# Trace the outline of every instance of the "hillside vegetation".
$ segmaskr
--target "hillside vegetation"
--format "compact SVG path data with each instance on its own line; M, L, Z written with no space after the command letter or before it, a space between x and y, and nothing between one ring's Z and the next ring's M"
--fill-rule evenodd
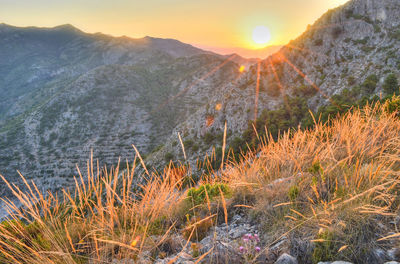
M181 162L185 158L178 144L178 132L187 144L186 157L194 170L198 158L215 151L222 155L222 134L227 123L226 144L238 149L258 146L248 122L255 121L260 134L266 124L275 138L280 131L300 125L306 127L313 122L308 116L310 108L317 115L318 109L325 107L327 111L336 111L333 101L343 109L342 104L351 104L366 97L388 93L400 77L400 4L398 0L352 0L339 7L327 12L300 35L273 55L261 60L246 60L237 55L224 56L211 53L171 39L146 38L138 39L85 33L69 24L53 28L15 27L0 23L0 139L0 171L10 182L17 183L17 170L36 182L40 189L58 190L68 188L77 162L81 167L93 148L93 156L103 164L117 164L118 157L132 159L131 143L138 148L149 168L163 168L168 161ZM0 196L9 196L9 192L0 185ZM240 72L241 65L246 69Z
M238 163L226 156L223 168L213 173L198 176L191 175L191 169L186 163L176 167L171 165L158 174L145 171L142 185L134 185L134 171L144 163L137 153L134 163L101 169L92 159L76 180L76 187L57 194L43 193L32 183L25 182L28 188L28 192L23 192L13 185L7 184L24 207L20 210L10 202L9 209L15 211L9 220L0 224L0 263L135 263L153 263L173 263L184 253L194 262L221 263L212 256L224 254L243 263L273 263L273 246L278 241L285 241L277 250L291 253L302 263L315 263L322 261L342 259L360 263L379 263L376 250L386 251L400 246L399 218L400 208L400 121L398 113L400 100L397 96L385 103L356 109L325 123L315 121L314 127L310 129L284 132L276 141L270 136L261 141L261 151L254 153L249 153ZM210 238L220 226L230 226L239 215L257 227L257 235L230 241L224 250L210 239L205 250L204 238Z

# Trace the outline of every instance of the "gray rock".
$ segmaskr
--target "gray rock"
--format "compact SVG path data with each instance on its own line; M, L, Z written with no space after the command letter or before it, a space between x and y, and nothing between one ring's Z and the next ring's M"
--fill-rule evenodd
M275 263L276 264L298 264L298 263L297 259L290 255L286 253L283 253L277 260Z
M392 261L388 262L383 263L385 264L400 264L400 262L395 261Z
M181 264L193 264L194 262L192 256L185 252L182 252L177 255L166 258L161 260L157 260L155 263L160 264L165 264L169 263L173 260L175 261L172 263Z
M241 221L242 217L239 215L237 214L233 216L232 221L233 222L237 222Z
M201 263L226 264L224 263L242 263L242 257L238 252L233 246L232 244L218 242L213 244L213 250L205 257ZM203 254L207 252L209 252L203 249L201 252Z
M326 262L318 262L318 264L353 264L353 263L345 261L342 261L338 260L340 261Z
M393 248L387 251L387 255L389 256L390 260L396 260L400 259L400 249L398 248Z
M380 248L376 248L372 251L375 258L374 262L375 260L378 263L385 263L383 262L387 261L392 259L388 256L388 252L387 251ZM384 231L384 227L380 227L383 229Z

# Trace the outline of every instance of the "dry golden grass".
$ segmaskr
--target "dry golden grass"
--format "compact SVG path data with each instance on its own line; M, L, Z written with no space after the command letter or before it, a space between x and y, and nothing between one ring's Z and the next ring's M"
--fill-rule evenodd
M241 165L234 165L224 171L225 181L229 182L232 187L244 192L252 193L255 198L252 205L259 214L264 215L265 231L270 233L272 238L277 239L295 230L301 230L302 236L318 236L318 232L326 230L342 238L352 240L363 232L370 233L361 239L365 241L352 241L354 245L347 245L347 241L337 242L338 252L352 251L348 257L355 260L358 256L359 243L363 243L367 246L384 246L385 242L378 245L377 241L387 241L386 245L395 247L400 234L395 224L390 224L399 214L400 198L399 194L400 180L400 119L393 114L384 112L385 106L376 105L372 107L368 106L361 111L356 110L332 121L330 125L317 123L314 129L284 134L282 138L276 142L270 141L262 147L259 157L251 157ZM368 225L382 225L378 230L368 230ZM361 230L364 226L367 230Z
M14 194L22 204L24 209L20 209L11 203L8 204L11 216L15 220L7 224L0 225L0 263L86 263L86 259L90 259L95 263L107 263L116 258L135 258L140 251L154 248L165 239L174 227L173 223L168 223L171 214L176 213L176 209L182 201L184 194L178 191L181 182L171 170L167 170L163 178L153 175L147 175L147 179L143 185L139 185L140 192L133 193L133 178L135 167L127 171L120 172L118 168L102 171L98 168L94 169L91 161L88 165L86 179L80 174L73 191L65 190L59 197L51 194L42 194L34 184L25 183L29 191L25 193L18 188L7 183ZM151 235L157 234L161 231L164 235L156 242L146 239ZM28 229L35 225L34 233L29 235Z
M79 173L75 188L58 194L41 193L34 184L25 182L28 191L22 191L17 187L7 183L24 208L22 210L9 201L8 206L13 220L0 225L0 263L110 263L112 259L137 258L144 251L153 252L175 233L185 230L188 241L198 234L196 227L215 217L227 223L230 210L238 209L245 210L264 221L266 233L270 234L271 239L265 248L284 235L297 232L317 243L326 240L321 234L327 231L345 239L348 234L353 240L337 242L337 252L355 259L363 239L367 238L378 245L397 243L400 236L397 226L388 223L399 215L400 151L400 119L393 114L389 115L383 110L384 106L377 105L353 112L332 121L329 125L317 123L314 129L306 131L296 131L284 134L278 141L268 140L257 155L247 155L240 164L230 162L228 157L221 173L202 178L198 184L222 182L228 185L233 192L233 198L225 197L221 189L219 201L212 201L206 190L206 201L202 206L187 202L187 191L185 187L190 168L166 168L161 175L151 174L145 169L144 180L140 186L134 186L135 179L136 159L133 167L121 172L118 167L107 170L93 166L93 160L88 163L86 175ZM370 238L358 236L359 230L378 220L384 227L378 232L374 229ZM139 162L144 165L138 153Z

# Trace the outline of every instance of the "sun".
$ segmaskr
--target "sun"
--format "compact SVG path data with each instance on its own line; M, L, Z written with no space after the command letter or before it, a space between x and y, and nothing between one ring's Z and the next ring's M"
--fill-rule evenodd
M267 44L271 39L271 35L270 31L267 27L263 26L258 26L253 29L253 31L252 38L255 43L259 45L263 44Z

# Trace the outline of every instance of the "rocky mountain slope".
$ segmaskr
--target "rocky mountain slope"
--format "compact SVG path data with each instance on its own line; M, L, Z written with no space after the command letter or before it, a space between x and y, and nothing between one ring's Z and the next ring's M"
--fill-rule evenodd
M228 141L232 141L234 137L246 130L248 120L254 120L255 115L259 116L263 110L276 109L287 104L289 108L295 108L288 101L304 100L307 107L316 112L321 105L336 104L333 95L341 94L346 89L351 90L360 98L383 94L383 84L386 77L393 72L399 80L400 74L400 2L396 0L352 0L346 4L326 13L312 25L300 36L283 47L280 51L252 66L247 73L234 82L229 84L204 107L197 110L195 114L177 127L166 148L155 156L151 162L155 163L166 153L171 153L175 156L182 158L181 150L173 147L177 132L185 135L184 140L204 147L211 151L210 145L204 144L204 134L222 134L226 121L228 130ZM222 142L221 137L212 139L212 144L221 146ZM194 157L201 156L202 151L191 151ZM259 86L257 89L257 80L259 76ZM212 120L212 125L205 120ZM300 112L297 108L292 111Z
M285 104L288 98L303 98L307 107L315 111L322 105L330 103L332 95L341 93L345 88L362 87L359 97L381 93L384 79L390 72L400 76L400 3L396 0L353 0L342 6L326 13L299 37L268 58L260 61L241 74L239 67L244 61L236 56L225 57L205 52L174 40L114 38L100 34L86 34L70 26L63 26L51 29L16 28L5 25L0 25L0 56L7 59L0 61L0 117L0 172L9 177L15 177L15 170L19 168L24 175L41 180L44 188L67 184L75 170L74 163L83 164L93 148L95 157L104 163L115 164L119 157L132 159L134 155L131 144L135 144L147 157L148 164L157 167L169 160L183 160L183 153L178 143L177 132L181 134L186 145L187 158L192 162L222 143L221 136L226 121L228 130L228 143L245 130L249 121L266 109L276 109ZM365 81L373 74L379 79L365 91Z
M43 188L57 188L71 181L71 175L76 174L75 163L84 164L93 148L95 158L99 159L103 164L116 164L119 157L132 159L134 155L131 144L135 144L142 153L148 153L170 135L174 127L207 102L214 92L225 83L230 81L238 71L238 66L233 60L244 60L236 55L229 58L203 51L175 40L146 37L142 39L116 38L100 34L86 34L69 25L49 29L37 28L18 28L2 24L0 28L0 97L0 172L9 179L16 179L17 169L29 178L35 178ZM220 65L218 72L204 79L209 70ZM169 100L179 94L183 94L175 99L173 104L168 104Z

